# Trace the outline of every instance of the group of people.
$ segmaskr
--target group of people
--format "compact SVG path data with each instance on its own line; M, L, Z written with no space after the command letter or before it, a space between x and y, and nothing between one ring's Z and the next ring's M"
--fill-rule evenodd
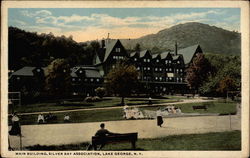
M43 115L41 112L38 116L37 121L38 124L45 123L53 120L57 120L57 116L53 115L52 114L52 113L47 114L49 115ZM64 122L70 122L70 117L67 113L65 116L64 114Z
M123 117L126 119L140 119L144 118L144 116L142 112L137 108L130 108L129 106L125 105L123 109L124 112Z

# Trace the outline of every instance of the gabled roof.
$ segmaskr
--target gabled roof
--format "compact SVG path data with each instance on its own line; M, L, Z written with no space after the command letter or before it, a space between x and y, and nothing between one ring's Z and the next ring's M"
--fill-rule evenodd
M199 46L200 47L199 45L198 45L194 45L183 49L178 50L178 54L182 54L184 59L184 63L187 64L189 64L191 61L195 53Z
M24 67L12 73L10 77L13 76L34 76L33 70L39 67L31 67L25 66L27 67ZM43 70L46 68L41 68Z
M134 57L136 54L136 52L133 52L129 54L130 57Z
M139 57L141 58L145 56L148 51L149 50L144 50L139 52Z
M161 59L165 59L169 53L170 52L164 52L160 54L161 58Z
M172 55L173 60L177 60L181 55L182 54L178 54L176 55Z
M157 56L160 54L153 54L152 57L152 59L157 58Z
M95 63L96 65L101 63L101 61L98 55L97 55L95 59Z
M81 66L77 66L73 68L72 67L71 77L78 77L77 73L75 72L81 68L84 72L85 70L85 77L90 78L101 78L102 76L100 74L98 69L94 67Z
M103 61L104 63L106 61L113 49L117 42L121 42L119 40L115 40L113 41L109 42L111 43L106 44L106 48L105 55Z

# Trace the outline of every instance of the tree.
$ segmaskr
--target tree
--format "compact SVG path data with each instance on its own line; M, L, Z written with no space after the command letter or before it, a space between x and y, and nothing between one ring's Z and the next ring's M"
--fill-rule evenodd
M45 80L46 84L45 88L49 95L57 97L63 97L68 96L71 92L71 80L70 71L70 67L66 60L64 59L56 59L49 64L51 65L48 65L47 70L46 78Z
M141 47L139 43L136 43L134 50L137 52L140 52L141 51Z
M226 76L226 77L222 79L219 83L219 87L218 87L217 91L222 92L220 93L224 94L224 96L226 95L228 91L233 90L237 90L237 85L235 80L228 76Z
M133 65L128 65L124 63L118 63L116 67L116 69L111 70L107 75L107 82L106 87L107 85L107 90L113 93L118 94L121 98L121 105L124 105L124 98L130 94L135 88L138 82L138 76L139 74L136 69Z
M209 61L205 58L203 54L199 53L198 53L191 63L186 71L187 72L186 79L187 82L189 87L194 90L197 91L198 91L198 88L202 86L202 84L206 81L208 77L211 72L211 65Z

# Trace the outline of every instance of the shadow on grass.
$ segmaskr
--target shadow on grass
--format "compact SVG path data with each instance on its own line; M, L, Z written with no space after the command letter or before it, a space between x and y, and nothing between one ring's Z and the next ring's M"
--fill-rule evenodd
M60 106L66 106L64 107L73 106L78 106L81 107L79 106L84 107L90 107L95 105L93 104L79 104L71 103L67 103L65 104L60 104Z

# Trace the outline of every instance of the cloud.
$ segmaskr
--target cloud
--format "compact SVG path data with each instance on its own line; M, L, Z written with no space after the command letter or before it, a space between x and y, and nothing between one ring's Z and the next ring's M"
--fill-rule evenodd
M52 13L50 11L46 10L42 10L34 12L30 12L26 10L22 10L21 13L23 15L29 17L33 17L37 16L44 17L52 15Z

